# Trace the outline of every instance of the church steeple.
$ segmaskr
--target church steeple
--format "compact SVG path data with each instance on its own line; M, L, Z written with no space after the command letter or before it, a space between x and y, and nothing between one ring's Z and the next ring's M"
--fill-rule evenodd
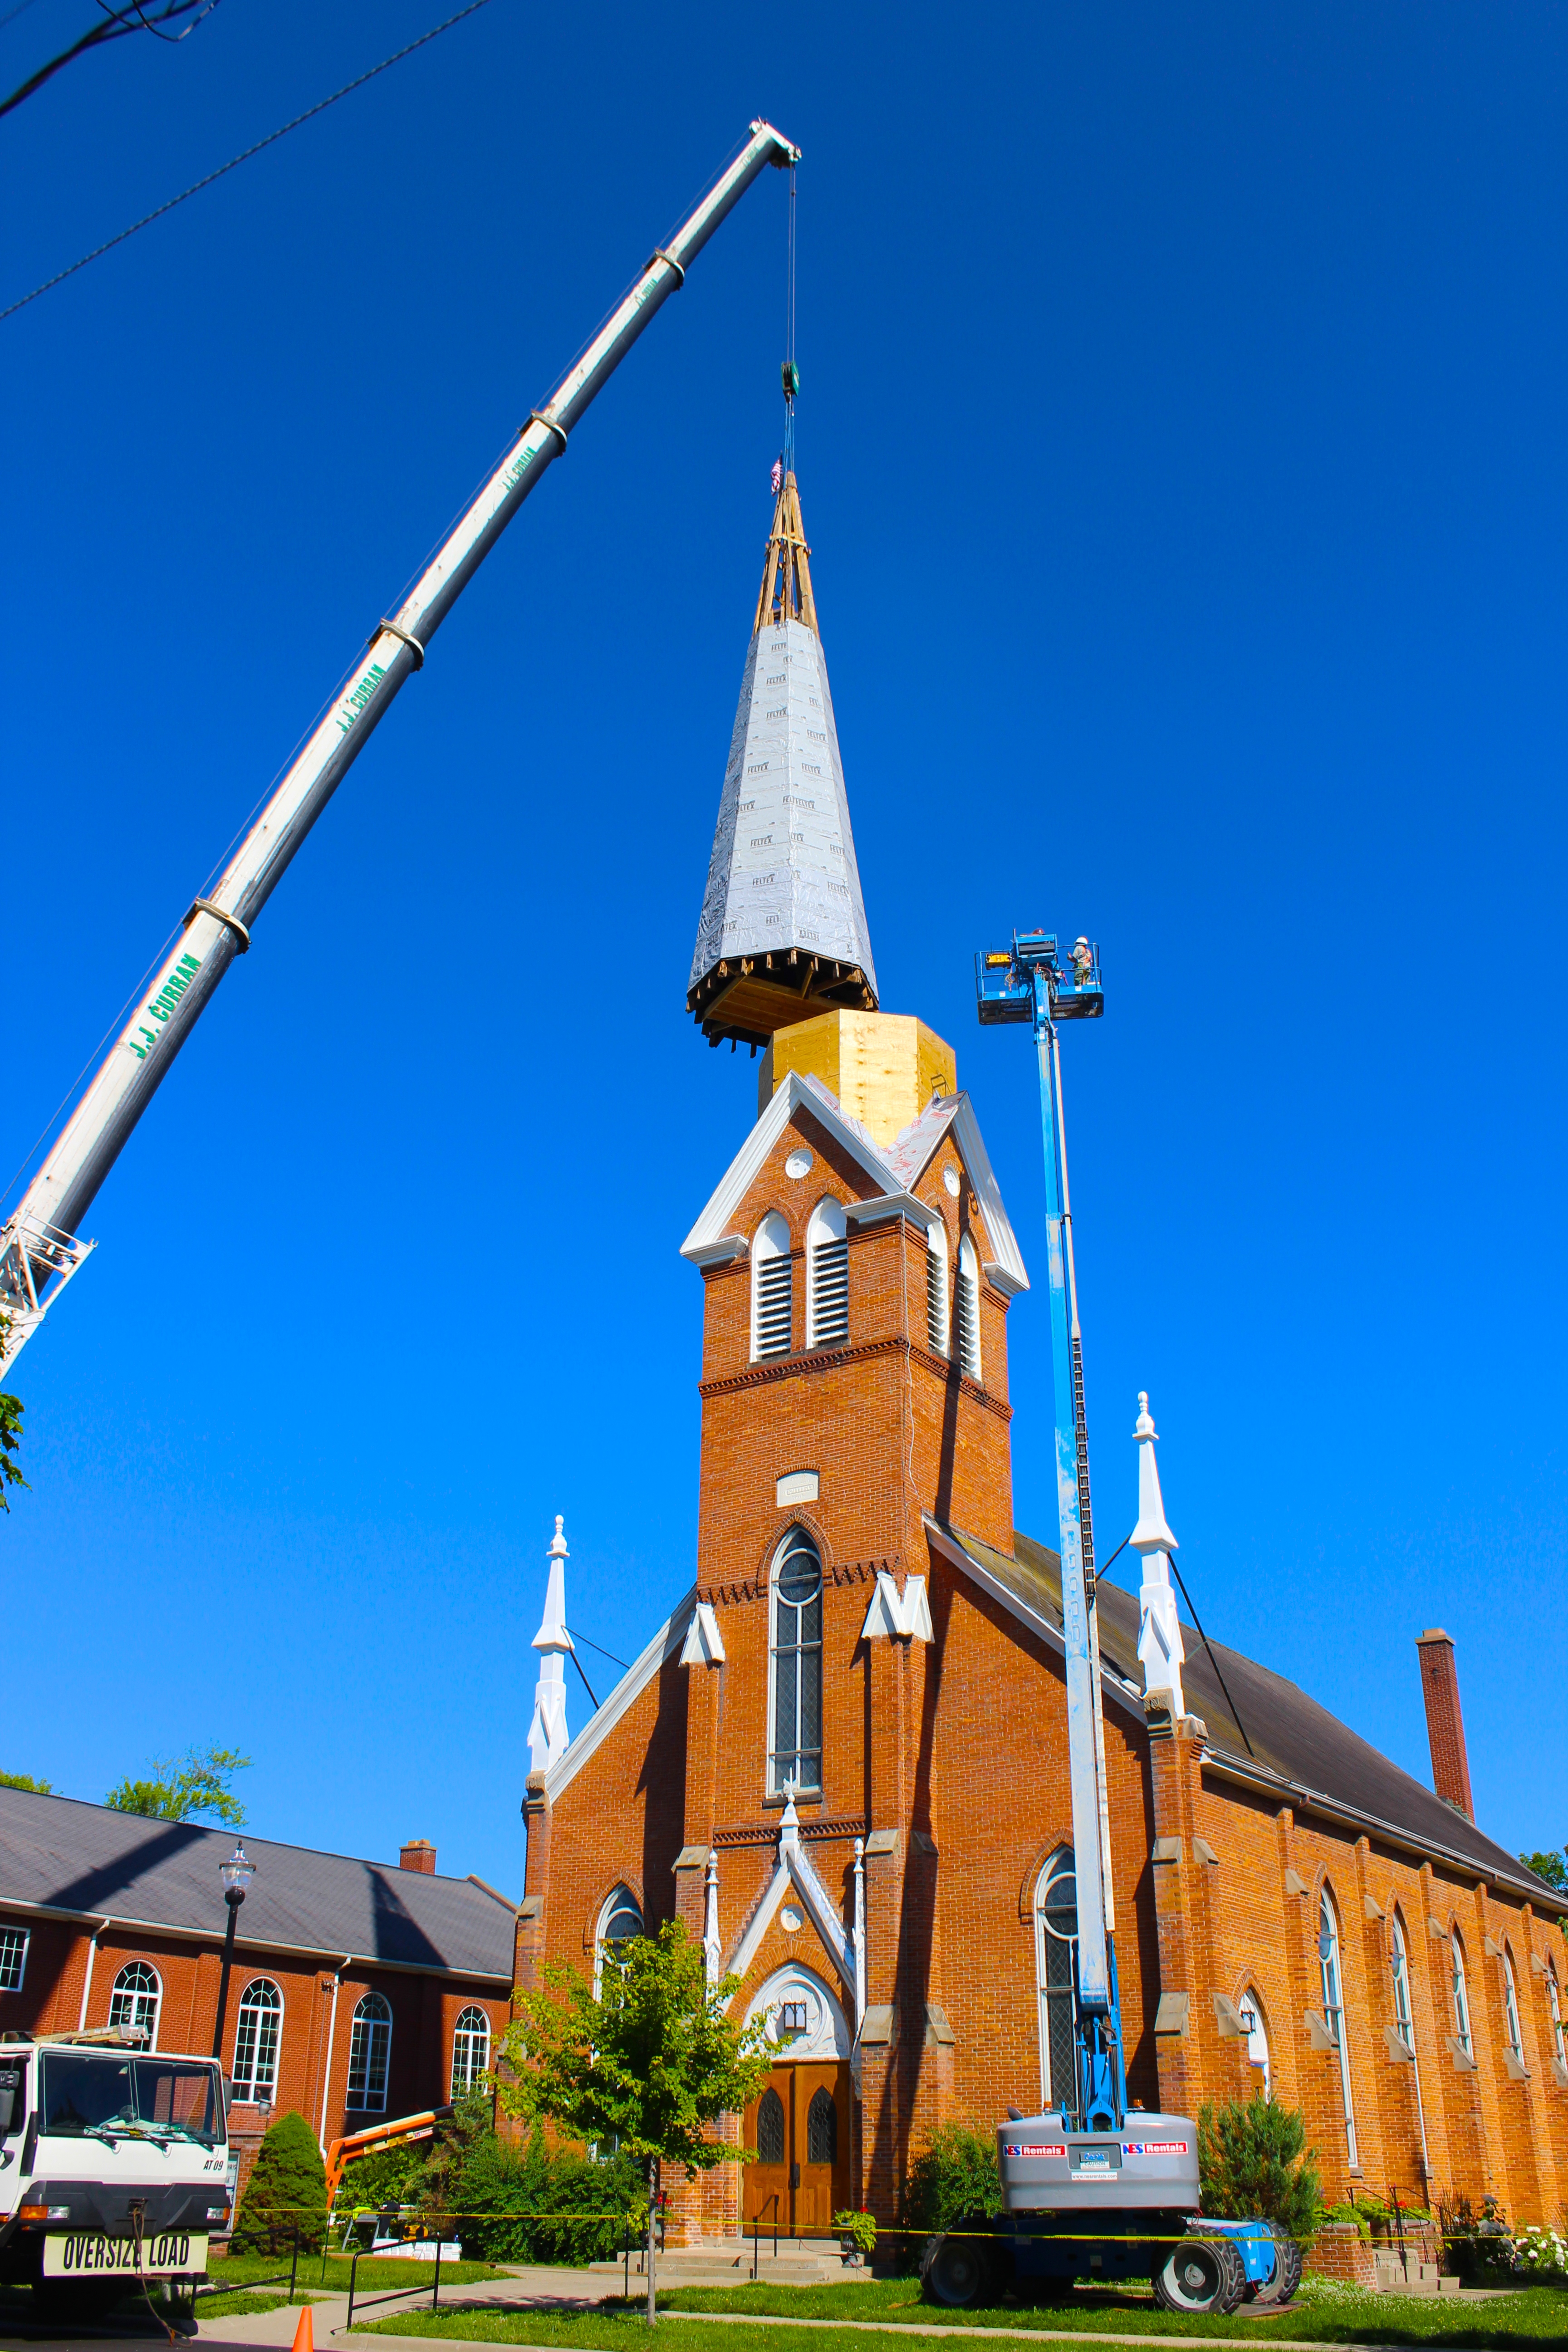
M875 1012L878 994L795 478L790 471L779 490L734 728L688 993L688 1006L711 1045L726 1036L761 1047L780 1029L839 1008Z

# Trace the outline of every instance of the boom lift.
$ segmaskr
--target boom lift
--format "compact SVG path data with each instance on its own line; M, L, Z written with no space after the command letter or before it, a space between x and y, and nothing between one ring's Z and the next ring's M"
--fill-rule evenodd
M1016 932L1010 948L975 957L980 1023L1031 1024L1037 1044L1045 1150L1048 1293L1053 1366L1055 1447L1077 1913L1072 2081L1052 2084L1053 2109L1026 2118L1014 2108L997 2131L1003 2213L994 2223L978 2215L931 2244L922 2270L936 2300L963 2305L994 2294L1010 2280L1064 2289L1079 2278L1104 2282L1152 2276L1156 2301L1174 2311L1233 2310L1247 2294L1264 2302L1282 2301L1300 2279L1300 2252L1267 2222L1200 2220L1196 2125L1189 2118L1128 2109L1114 1942L1115 1927L1083 1379L1058 1030L1061 1021L1100 1017L1104 1003L1098 950L1082 937L1064 954L1054 934Z
M504 529L567 442L580 417L671 292L680 288L691 262L765 165L793 166L800 151L760 119L739 152L663 247L655 250L637 279L542 408L536 409L392 617L379 623L337 694L271 794L211 895L195 898L170 952L0 1234L0 1369L15 1356L94 1246L78 1230L103 1181L235 956L248 950L256 919L291 859L405 680L423 665L431 638Z

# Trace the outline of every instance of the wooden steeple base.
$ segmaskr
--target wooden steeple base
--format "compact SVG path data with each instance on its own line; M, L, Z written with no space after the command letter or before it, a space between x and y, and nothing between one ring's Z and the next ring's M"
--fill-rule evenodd
M876 1011L879 999L860 966L816 956L795 946L785 950L722 960L689 991L687 1005L711 1046L727 1038L759 1048L766 1047L776 1031L835 1010Z

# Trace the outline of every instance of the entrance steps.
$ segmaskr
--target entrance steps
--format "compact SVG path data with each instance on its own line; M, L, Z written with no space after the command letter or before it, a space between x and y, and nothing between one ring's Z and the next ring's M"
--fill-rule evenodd
M836 2239L778 2240L776 2255L771 2232L759 2238L755 2250L758 2281L806 2285L870 2278L870 2269L846 2265ZM705 2239L685 2248L671 2247L656 2261L656 2286L741 2284L752 2280L753 2241L750 2238ZM588 2268L594 2276L625 2275L625 2258L593 2263ZM640 2248L632 2250L631 2280L646 2280L646 2259Z

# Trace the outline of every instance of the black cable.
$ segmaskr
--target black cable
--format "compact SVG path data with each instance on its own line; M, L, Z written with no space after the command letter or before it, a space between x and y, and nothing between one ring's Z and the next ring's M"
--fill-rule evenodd
M594 1693L574 1647L570 1652L576 1668L590 1699L594 1712L597 1713L599 1704Z
M1192 1615L1194 1624L1204 1644L1227 1705L1250 1757L1257 1760L1256 1755L1237 1709L1226 1683L1212 1647L1199 1620L1189 1592L1172 1556L1167 1553L1166 1558L1180 1591Z
M251 145L221 166L25 295L0 310L0 321L11 316L35 299L268 147L488 4L489 0L468 0L468 5L268 136Z
M167 0L156 18L149 20L138 0L132 0L136 20L127 22L124 13L111 6L109 0L98 0L108 21L96 24L63 51L39 68L0 104L0 116L4 116L33 94L64 67L90 49L113 39L145 29L170 43L183 41L217 4L219 0ZM199 12L181 34L159 33L159 24L189 13L194 9Z
M596 1654L621 1667L623 1671L628 1670L626 1663L579 1633L569 1636L575 1643L583 1643L585 1646L595 1649Z

